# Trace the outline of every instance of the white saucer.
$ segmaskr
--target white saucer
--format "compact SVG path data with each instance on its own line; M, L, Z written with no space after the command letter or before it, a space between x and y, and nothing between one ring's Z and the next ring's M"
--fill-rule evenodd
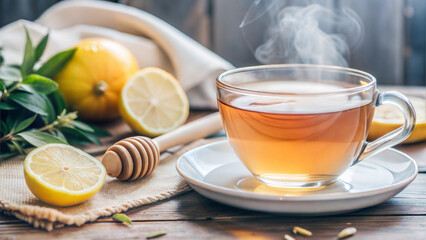
M300 192L269 187L263 184L252 176L235 154L227 140L200 146L186 153L177 160L177 169L180 174L189 184L192 188L202 195L219 202L241 208L268 212L301 215L324 215L342 213L376 205L385 201L396 195L415 179L417 172L417 166L414 160L405 154L394 149L388 149L350 168L334 183L319 190Z

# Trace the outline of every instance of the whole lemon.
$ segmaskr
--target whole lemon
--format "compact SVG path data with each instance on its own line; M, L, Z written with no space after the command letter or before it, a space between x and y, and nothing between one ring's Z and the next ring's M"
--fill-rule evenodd
M138 69L138 65L132 53L126 48L120 44L111 40L99 38L91 38L82 40L77 46L77 49L74 55L63 70L56 75L55 79L69 106L73 110L78 111L79 117L86 120L93 121L107 121L115 118L119 116L118 105L118 101L120 94L122 88L127 81Z

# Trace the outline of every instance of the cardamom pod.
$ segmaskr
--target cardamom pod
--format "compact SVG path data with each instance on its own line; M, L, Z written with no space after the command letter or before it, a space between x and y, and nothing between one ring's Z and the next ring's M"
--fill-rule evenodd
M344 229L338 234L338 239L341 239L346 238L353 235L357 232L357 229L353 227L349 227Z
M312 236L312 232L310 232L310 231L300 227L296 226L293 229L293 233L296 234L297 234L305 236Z

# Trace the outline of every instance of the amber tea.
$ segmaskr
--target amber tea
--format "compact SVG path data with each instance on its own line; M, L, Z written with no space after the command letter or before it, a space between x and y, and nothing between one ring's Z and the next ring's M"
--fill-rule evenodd
M269 186L304 189L313 190L335 181L348 167L401 142L411 134L415 121L415 113L407 98L396 92L377 92L375 78L370 74L354 69L332 66L301 64L283 64L281 65L266 65L233 69L221 74L216 81L218 105L230 144L241 161L256 178ZM365 141L374 113L374 108L384 104L396 104L403 113L406 120L403 126L370 143Z
M296 97L260 99L247 96L241 96L230 100L227 104L219 101L219 108L230 143L239 157L250 171L259 178L267 182L275 181L293 181L314 182L334 179L344 171L358 155L366 138L373 114L371 101L366 101L343 99L335 99L307 98L301 99ZM288 90L320 88L324 91L328 88L335 90L336 86L332 85L304 83L291 83L264 82L260 83L250 83L250 89L281 88Z

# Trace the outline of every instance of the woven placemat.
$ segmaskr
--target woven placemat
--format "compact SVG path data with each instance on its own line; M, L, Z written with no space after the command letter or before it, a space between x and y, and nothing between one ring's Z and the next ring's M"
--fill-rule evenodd
M107 177L106 182L100 192L87 202L71 207L57 207L44 203L36 198L28 189L25 182L23 172L23 156L17 157L0 162L0 213L7 215L11 215L34 225L34 227L40 227L49 231L53 229L69 225L75 225L80 226L90 221L94 221L100 217L109 216L116 213L123 212L131 208L152 203L169 198L186 192L192 190L179 175L175 168L176 160L184 153L194 148L216 140L206 140L202 139L194 142L188 145L168 151L162 154L160 163L156 170L150 175L140 180L129 182L120 181L113 178ZM99 160L102 155L97 156Z

